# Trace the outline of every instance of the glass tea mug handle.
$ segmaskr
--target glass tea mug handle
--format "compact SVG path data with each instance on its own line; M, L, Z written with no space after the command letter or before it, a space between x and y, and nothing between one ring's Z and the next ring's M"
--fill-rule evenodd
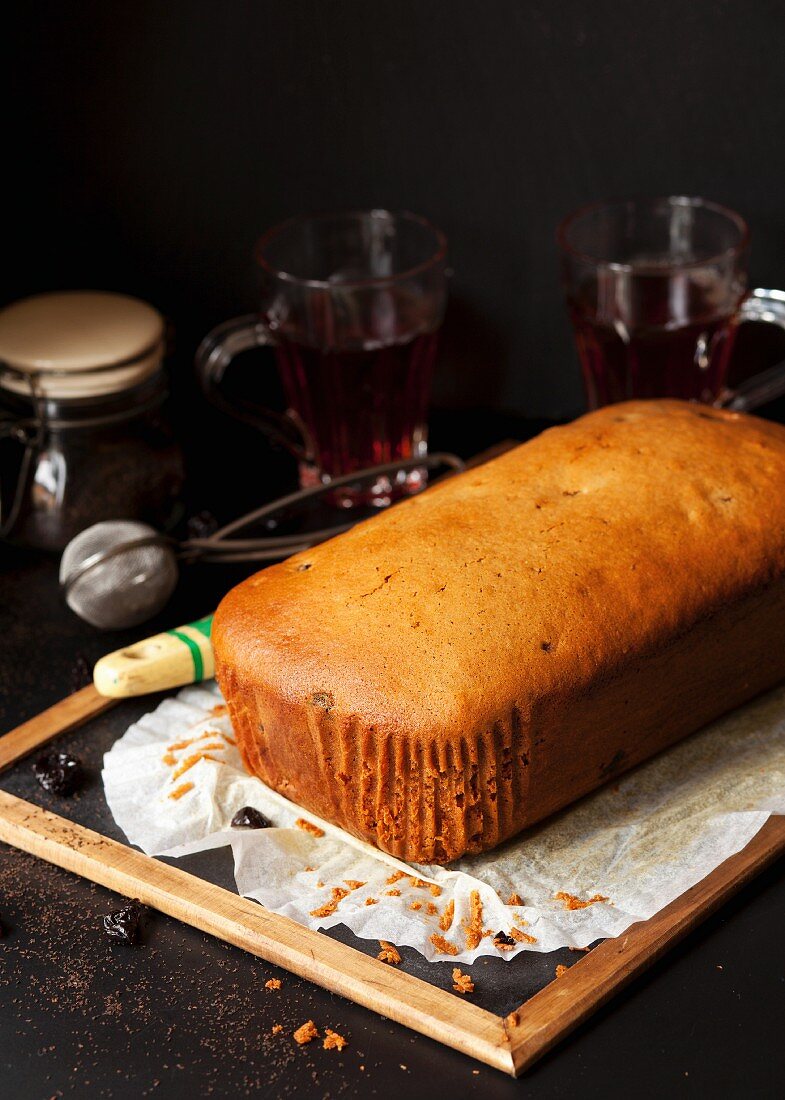
M282 446L299 461L314 464L314 449L304 424L294 410L279 413L259 403L243 399L228 399L223 393L221 385L225 372L237 355L244 351L265 346L275 346L276 341L268 326L254 313L226 321L210 331L198 347L195 358L196 374L204 393L213 404L229 415L263 431L271 439Z
M721 407L744 412L753 410L785 394L785 360L768 369L749 378L732 390L726 389L716 404ZM738 323L755 322L771 323L785 330L785 291L759 288L752 291L741 304L737 316Z

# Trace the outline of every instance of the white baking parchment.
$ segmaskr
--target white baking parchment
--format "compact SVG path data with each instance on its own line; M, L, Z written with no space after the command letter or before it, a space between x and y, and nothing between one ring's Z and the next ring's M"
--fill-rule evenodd
M294 805L244 771L217 685L210 683L185 689L129 728L105 756L103 778L108 807L129 841L151 855L177 856L231 844L238 892L313 929L343 924L359 936L413 947L429 959L470 963L483 954L513 957L524 950L549 951L566 946L583 947L600 938L618 936L633 922L650 917L747 844L772 813L785 813L785 686L736 711L554 817L491 852L462 859L446 867L408 866ZM249 805L261 811L276 827L252 830L229 827L236 810ZM471 896L476 891L482 903L482 938L477 946L470 946ZM495 934L513 931L516 947L504 951L494 944ZM448 956L433 936L443 936L458 953ZM452 901L455 915L448 930L444 913ZM315 825L316 836L295 822Z

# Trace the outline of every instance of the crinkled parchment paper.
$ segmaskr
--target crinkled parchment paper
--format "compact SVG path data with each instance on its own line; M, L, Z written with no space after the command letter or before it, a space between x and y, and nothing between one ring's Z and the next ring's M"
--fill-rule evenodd
M508 958L524 950L548 951L621 934L631 923L651 916L747 844L772 813L785 813L785 686L721 720L553 818L487 854L465 858L447 867L409 867L304 811L245 773L217 687L213 683L185 689L132 726L105 756L103 778L109 808L130 842L149 854L175 856L231 844L238 892L313 929L343 923L359 936L411 946L430 959L446 959L431 941L432 934L442 935L459 950L454 961L469 963L481 955L501 953L488 934L469 951L465 932L472 891L480 893L483 929L494 933L517 928L532 939L503 954ZM276 827L262 830L232 829L228 824L236 811L247 804L258 808ZM558 892L586 901L599 895L608 900L569 910ZM454 902L454 920L446 933L438 924L447 903ZM325 835L318 837L296 825L298 819L312 823ZM516 894L523 904L506 904Z

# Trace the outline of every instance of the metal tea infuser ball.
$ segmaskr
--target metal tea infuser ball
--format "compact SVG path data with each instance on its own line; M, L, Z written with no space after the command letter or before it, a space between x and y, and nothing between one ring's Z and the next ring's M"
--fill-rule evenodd
M211 536L177 542L144 523L127 520L108 520L93 525L72 538L62 555L59 580L69 607L89 624L104 630L120 630L138 625L157 615L164 608L177 585L180 561L227 563L276 561L311 547L351 528L358 520L347 521L348 512L341 512L342 522L319 530L284 536L271 535L246 539L233 537L244 528L264 521L274 528L277 524L273 517L315 497L331 495L336 489L402 472L420 469L461 471L465 466L461 459L449 453L438 453L427 457L385 464L335 478L325 484L296 492L260 508L219 529Z

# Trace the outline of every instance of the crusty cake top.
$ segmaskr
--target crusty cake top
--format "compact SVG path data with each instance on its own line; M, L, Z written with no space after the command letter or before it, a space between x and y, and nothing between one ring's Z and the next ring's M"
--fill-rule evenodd
M364 522L347 533L256 574L228 593L216 614L213 633L218 665L291 701L310 702L387 731L453 736L508 717L513 705L526 715L536 700L577 691L664 644L730 600L739 598L785 574L785 428L758 419L675 400L618 403L551 430L485 465L448 480Z

